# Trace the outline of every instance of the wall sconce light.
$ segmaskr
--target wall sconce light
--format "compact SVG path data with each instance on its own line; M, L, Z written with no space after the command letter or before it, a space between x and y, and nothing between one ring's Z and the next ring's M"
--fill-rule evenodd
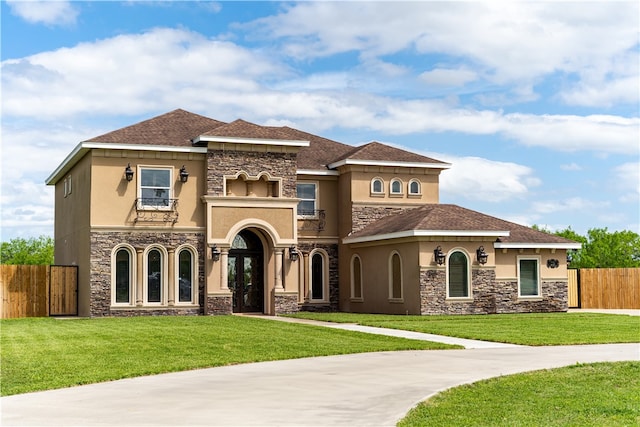
M125 169L125 177L128 182L132 181L134 174L134 172L130 166L130 162Z
M299 258L299 253L295 246L296 245L291 245L289 249L289 257L292 262L296 262Z
M488 255L485 251L484 247L482 246L481 246L476 250L477 258L478 262L482 265L486 264L488 259Z
M219 261L221 253L216 244L214 244L211 248L211 254L213 261Z
M445 255L442 250L441 246L437 246L436 250L435 248L434 251L434 258L436 261L438 265L442 265L444 263L445 259Z
M555 259L551 259L547 260L547 267L550 268L554 269L559 267L559 260Z
M179 173L180 177L180 181L185 184L188 180L189 174L186 170L185 166L183 165Z

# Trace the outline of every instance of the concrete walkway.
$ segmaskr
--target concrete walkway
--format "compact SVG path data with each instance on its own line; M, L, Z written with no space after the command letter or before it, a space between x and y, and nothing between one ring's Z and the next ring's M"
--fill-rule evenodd
M312 358L231 366L136 378L50 391L4 397L0 400L3 426L29 425L34 426L192 426L392 426L417 403L444 389L492 377L545 368L553 368L579 363L606 361L640 360L640 344L617 344L580 346L491 348L455 350L383 352Z
M0 399L1 425L6 426L194 426L393 426L417 403L444 389L492 377L540 369L554 368L579 363L610 361L640 360L640 344L534 347L489 343L401 331L314 322L270 317L271 320L293 321L366 332L459 344L466 346L466 350L409 351L366 353L239 365L135 378L63 389L4 397Z

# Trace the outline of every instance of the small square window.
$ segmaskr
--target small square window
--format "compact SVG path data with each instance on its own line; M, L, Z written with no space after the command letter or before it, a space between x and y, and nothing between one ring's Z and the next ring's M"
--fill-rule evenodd
M140 206L144 207L163 208L169 208L171 203L171 169L167 168L140 168L140 186L139 190L140 200Z

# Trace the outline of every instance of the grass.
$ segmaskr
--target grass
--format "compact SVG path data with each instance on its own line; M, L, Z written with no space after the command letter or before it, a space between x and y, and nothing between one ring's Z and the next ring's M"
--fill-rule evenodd
M420 404L398 423L398 427L425 426L588 426L640 426L640 362L620 362L577 365L564 368L526 373L495 378L447 390Z
M58 320L50 318L13 319L0 321L0 395L7 395L93 383L130 377L243 363L362 352L420 349L442 349L455 347L443 344L403 339L253 318L230 316L204 317L154 317Z
M640 342L640 317L609 314L585 313L554 313L442 316L415 316L342 313L300 313L290 316L310 319L342 323L354 323L362 325L420 332L464 338L535 346L550 345L568 345Z

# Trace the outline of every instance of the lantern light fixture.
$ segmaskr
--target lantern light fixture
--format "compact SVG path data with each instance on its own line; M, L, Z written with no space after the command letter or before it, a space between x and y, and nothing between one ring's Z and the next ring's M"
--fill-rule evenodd
M180 181L185 184L188 180L189 174L186 169L184 165L183 165L179 172L180 177Z
M441 246L437 246L434 250L434 258L438 265L442 265L444 263L446 255L445 254L442 250Z
M216 244L214 244L211 248L211 254L213 261L219 261L221 253Z
M295 245L291 245L289 249L289 257L292 262L294 262L298 261L299 257L299 253Z
M484 246L480 246L476 251L477 257L478 262L482 265L486 264L488 259L488 255L485 251Z
M134 175L134 171L132 169L130 165L130 163L129 162L125 169L125 177L128 182L132 181Z

